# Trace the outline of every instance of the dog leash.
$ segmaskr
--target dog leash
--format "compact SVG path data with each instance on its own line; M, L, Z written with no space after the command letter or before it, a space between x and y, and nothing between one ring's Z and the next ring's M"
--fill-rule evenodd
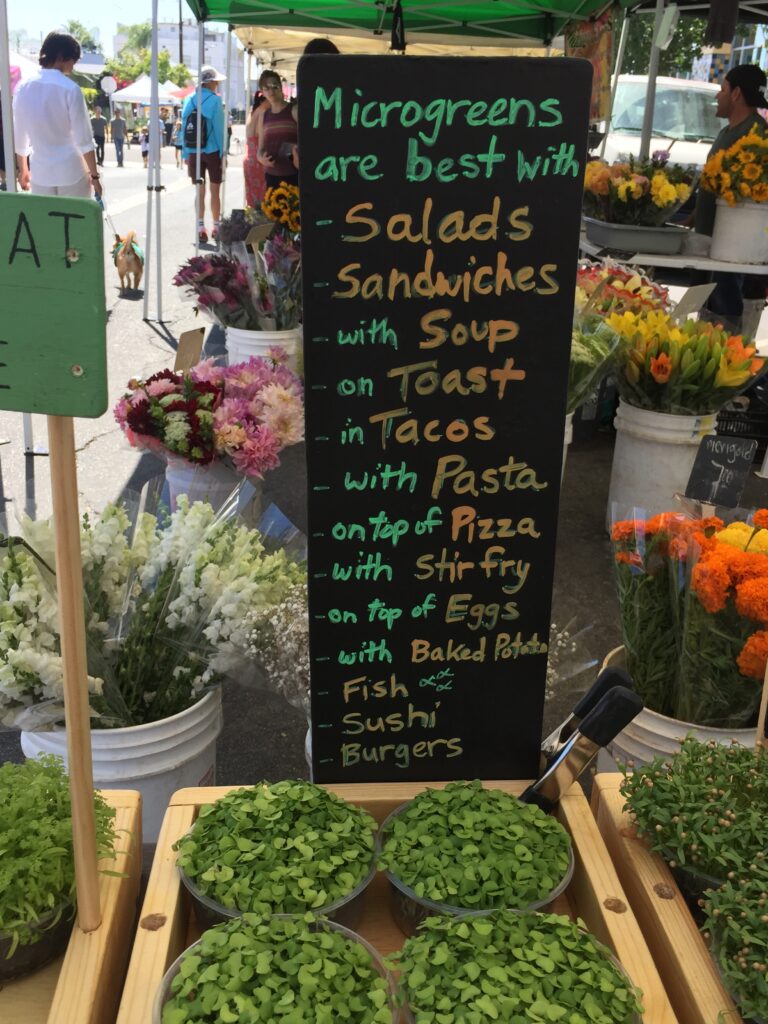
M112 220L108 212L102 195L96 199L102 209L104 217L110 229L115 235L119 234L116 229Z

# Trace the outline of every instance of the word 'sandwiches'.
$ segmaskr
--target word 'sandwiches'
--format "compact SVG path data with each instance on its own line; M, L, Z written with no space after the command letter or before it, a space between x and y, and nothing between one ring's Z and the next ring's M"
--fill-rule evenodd
M299 69L310 554L310 618L314 772L319 781L530 777L538 769L581 196L591 80L590 65L574 60L400 58L395 79L373 57L332 62L307 57Z

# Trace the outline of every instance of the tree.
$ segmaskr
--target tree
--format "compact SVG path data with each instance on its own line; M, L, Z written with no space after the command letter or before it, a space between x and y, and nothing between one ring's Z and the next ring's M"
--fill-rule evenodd
M149 75L151 71L151 52L145 48L136 53L131 53L123 47L119 57L108 60L105 65L105 74L114 76L118 81L133 82L144 74ZM158 55L158 80L162 82L169 80L180 86L185 86L191 79L191 73L184 64L173 64L169 52L164 49Z
M659 75L677 77L689 75L694 61L700 56L707 20L683 15L680 19L669 47L660 52ZM622 70L625 74L647 74L650 56L654 22L654 14L636 14L631 16Z
M81 49L85 52L92 52L101 53L102 49L93 36L85 27L81 22L75 19L70 19L64 23L62 27L64 32L70 34L80 43Z
M126 52L130 54L136 54L143 50L149 49L151 45L151 23L149 21L138 24L132 25L118 25L118 32L126 34L126 41L120 51L119 56L127 55Z

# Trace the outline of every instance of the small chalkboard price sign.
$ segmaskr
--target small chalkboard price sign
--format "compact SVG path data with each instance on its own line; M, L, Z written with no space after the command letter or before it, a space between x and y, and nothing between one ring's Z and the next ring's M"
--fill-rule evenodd
M685 497L716 505L733 508L739 505L743 492L757 449L758 440L714 435L707 435L701 441L685 492Z
M592 68L579 59L371 58L335 56L304 58L298 72L306 385L313 768L317 781L369 781L531 777L538 769L579 226Z

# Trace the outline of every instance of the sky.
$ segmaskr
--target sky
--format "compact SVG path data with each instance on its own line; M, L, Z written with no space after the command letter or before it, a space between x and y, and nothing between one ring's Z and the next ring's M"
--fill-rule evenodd
M112 38L117 29L117 24L137 24L151 19L152 7L150 0L101 0L95 3L91 0L69 0L64 4L58 0L6 0L11 44L14 48L14 31L23 30L32 37L36 48L48 32L61 27L64 20L73 19L78 20L89 30L98 29L103 51L106 56L113 56ZM179 0L159 0L159 22L178 22L179 12ZM192 17L191 11L182 0L182 17L186 20ZM67 12L63 18L62 11Z

